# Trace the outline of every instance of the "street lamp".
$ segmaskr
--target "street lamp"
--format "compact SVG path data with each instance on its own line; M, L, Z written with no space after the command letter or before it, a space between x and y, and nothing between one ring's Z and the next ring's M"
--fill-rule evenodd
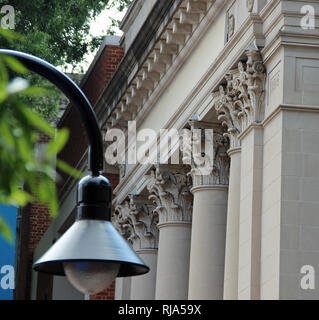
M112 187L109 181L99 173L103 168L103 145L101 132L94 112L89 101L79 87L68 77L46 61L25 53L11 50L0 49L0 53L14 57L24 64L28 69L46 78L61 90L80 111L86 130L89 142L88 155L88 167L92 174L81 179L78 184L77 195L77 213L75 222L49 249L41 258L34 263L34 270L54 275L66 275L70 282L81 292L87 294L95 294L108 287L116 277L128 277L147 273L149 269L113 226L111 222Z

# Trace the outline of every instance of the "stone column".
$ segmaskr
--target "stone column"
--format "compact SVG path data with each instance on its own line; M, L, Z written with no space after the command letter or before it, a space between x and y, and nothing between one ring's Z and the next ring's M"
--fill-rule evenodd
M122 278L116 278L115 283L115 295L114 299L117 300L128 300L130 299L131 291L131 283L132 277L124 277Z
M148 189L150 196L156 206L154 211L158 213L159 219L158 230L159 228L159 238L156 289L155 299L160 300L187 300L188 287L190 244L192 208L192 202L193 198L189 189L190 185L186 174L187 170L184 166L158 165L152 168L148 177Z
M192 139L191 143L184 144L192 146L191 157L191 173L193 184L191 191L194 197L193 210L189 280L189 285L188 298L192 300L203 299L215 300L223 298L223 285L224 269L225 247L227 202L229 165L229 158L227 154L228 142L218 128L214 128L202 122L198 122L190 121ZM182 154L185 156L185 149Z
M238 258L231 269L235 271L235 264L238 263L238 276L237 295L238 299L260 299L260 270L261 248L261 201L263 154L263 128L261 123L264 117L265 70L260 53L257 47L253 45L246 51L247 63L239 62L238 69L226 75L227 84L226 88L220 87L215 106L224 125L228 127L229 134L233 136L232 140L236 151L236 144L241 146L240 179L237 173L232 182L237 188L240 180L240 196L238 202L238 195L233 196L235 202L239 203L240 210L239 221L235 218L236 230L229 220L229 229L235 231L236 238L227 243L227 250L237 243L234 251L238 249ZM236 285L234 281L229 282L225 277L225 282L231 283L225 292L225 298L236 298L234 292ZM231 262L233 256L228 252L225 257ZM239 159L235 163L234 167L239 167ZM227 212L232 213L232 205Z
M226 231L225 258L224 281L224 287L223 298L226 300L236 300L238 297L238 268L239 246L239 225L240 203L241 166L241 148L238 136L241 131L241 123L238 115L239 111L238 100L232 84L233 78L239 75L238 69L230 71L225 78L228 84L224 87L220 86L219 91L213 94L214 98L214 106L218 115L218 118L227 131L224 135L229 137L230 146L228 153L230 160L229 185L228 192L227 222Z
M157 265L158 231L157 227L158 217L156 211L154 214L154 206L148 198L147 196L139 195L129 195L127 200L123 204L116 207L114 217L115 224L123 235L132 246L136 252L150 269L150 270L147 274L136 277L132 277L130 285L130 300L155 300L155 294L156 273ZM127 289L123 287L124 292Z

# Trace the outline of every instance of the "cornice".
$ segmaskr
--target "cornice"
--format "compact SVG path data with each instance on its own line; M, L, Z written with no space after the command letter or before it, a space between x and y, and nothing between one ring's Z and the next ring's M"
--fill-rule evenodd
M270 59L281 46L318 46L319 42L319 37L317 29L315 30L302 30L299 25L288 25L285 20L287 18L294 18L299 20L303 18L303 14L299 12L288 10L285 8L280 0L271 0L267 4L260 13L260 17L264 26L263 34L266 40L265 45L261 50L265 63ZM275 15L274 12L278 6L282 6ZM273 15L272 20L265 24L265 22ZM314 18L319 19L318 10ZM302 1L306 4L309 4L309 1ZM312 3L316 5L316 2ZM308 40L307 44L305 40Z
M168 0L164 1L157 1L152 10L148 18L144 23L141 29L125 55L110 81L100 97L96 105L97 114L102 124L104 124L106 120L113 111L117 104L125 93L128 88L133 77L132 75L142 66L151 50L152 50L158 38L164 30L177 9L182 2L182 0ZM108 106L108 108L105 113L105 106Z
M211 24L214 19L208 20L206 17L210 11L210 18L216 17L220 7L226 5L224 0L205 0L200 2L192 1L179 1L174 3L174 12L170 11L171 15L166 15L165 20L166 24L162 27L162 31L153 33L153 47L144 54L144 60L140 59L140 63L136 63L133 72L129 72L125 69L127 77L125 90L119 94L116 99L110 97L107 102L102 96L101 104L110 106L102 119L101 123L108 129L119 124L121 126L127 119L128 113L130 118L138 122L143 120L146 115L145 110L150 110L147 106L153 105L155 100L160 96L163 83L168 83L167 74L170 73L172 79L174 74L178 71L189 54L192 50L191 45L198 41L203 32L197 32L197 36L194 36L200 24L203 28L207 28ZM108 87L105 91L105 96L107 95ZM182 51L187 53L185 56ZM111 82L116 80L114 77ZM192 37L193 41L189 41Z
M265 127L282 111L302 112L319 113L319 108L318 106L310 105L302 105L286 104L280 104L264 119L262 123L261 122L262 127Z

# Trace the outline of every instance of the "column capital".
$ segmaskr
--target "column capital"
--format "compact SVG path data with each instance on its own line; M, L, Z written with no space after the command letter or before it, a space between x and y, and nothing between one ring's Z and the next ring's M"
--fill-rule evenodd
M147 176L148 181L147 186L149 197L153 202L156 208L153 210L159 215L159 223L175 222L180 221L192 221L192 207L193 197L190 191L191 183L190 178L187 174L188 171L187 166L181 165L163 165L157 164L151 168Z
M116 206L112 221L115 226L126 240L130 243L135 250L152 249L156 249L158 246L158 230L157 226L158 222L158 215L154 210L155 208L153 204L148 198L148 196L140 195L134 195L130 194L122 204Z
M253 123L260 123L264 117L264 103L265 93L266 73L261 54L257 49L250 49L245 52L247 59L245 63L241 61L238 64L238 68L229 71L225 76L226 84L219 86L219 90L213 93L213 103L218 115L218 119L222 121L222 125L228 129L226 134L230 140L230 148L236 148L240 146L240 142L238 136Z
M230 160L227 154L227 150L229 147L228 139L224 136L224 132L220 126L212 125L208 126L198 121L189 121L190 128L185 128L182 133L183 144L182 142L181 147L183 154L183 163L188 163L190 166L190 170L189 174L192 176L193 187L204 185L228 185L228 181Z

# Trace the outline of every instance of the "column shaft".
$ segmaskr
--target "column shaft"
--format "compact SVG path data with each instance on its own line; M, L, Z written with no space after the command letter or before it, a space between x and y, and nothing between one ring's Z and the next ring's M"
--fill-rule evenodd
M191 222L167 222L159 225L160 232L159 233L158 260L157 267L156 290L155 298L158 300L183 300L187 299L188 289L189 266L190 250L191 226Z
M116 278L115 283L115 300L128 300L130 299L131 285L132 277L125 277L121 278Z
M151 269L148 273L144 275L132 278L131 287L131 300L155 300L155 286L156 280L157 258L157 249L145 249L143 250L138 250L136 251L144 262Z
M189 289L188 298L193 300L198 299L210 299L223 299L224 260L225 256L225 241L226 223L227 201L227 186L210 185L202 186L193 187L192 191L194 195L192 232L191 243L190 265L189 284Z

